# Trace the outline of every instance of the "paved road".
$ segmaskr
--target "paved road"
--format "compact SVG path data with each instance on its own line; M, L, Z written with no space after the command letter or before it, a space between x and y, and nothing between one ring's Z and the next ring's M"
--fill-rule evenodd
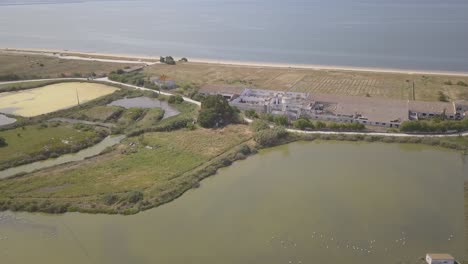
M293 129L287 129L288 132L295 133L306 134L343 135L355 135L378 136L405 137L432 137L434 138L447 137L468 136L468 132L453 134L417 134L395 133L368 132L345 132L323 131L305 131ZM136 89L158 93L158 91L146 88L128 84L118 82L110 80L106 77L104 78L94 79L94 81L105 83L109 83L116 84L131 88ZM53 81L56 80L87 80L83 78L55 78L53 79L42 79L42 81L47 80ZM184 101L201 106L201 102L196 101L190 98L183 97ZM41 81L39 80L21 80L23 81L5 82L0 82L0 84L13 83L17 83L35 81ZM160 94L168 96L174 95L173 94L161 91ZM248 118L243 118L246 122L250 123L254 120Z

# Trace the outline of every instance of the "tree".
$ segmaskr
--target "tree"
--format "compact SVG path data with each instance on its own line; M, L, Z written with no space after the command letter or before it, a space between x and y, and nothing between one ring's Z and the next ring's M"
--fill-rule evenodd
M183 62L188 62L188 59L184 57L179 60Z
M7 142L6 142L5 138L1 137L0 138L0 147L4 147L7 146Z
M161 63L165 63L165 58L161 56L160 57L160 61Z
M176 63L172 56L166 56L165 59L165 63L171 65L175 65Z
M210 95L206 97L202 102L198 120L201 126L207 128L216 127L228 124L234 120L235 116L235 112L233 108L229 104L227 100L221 95Z

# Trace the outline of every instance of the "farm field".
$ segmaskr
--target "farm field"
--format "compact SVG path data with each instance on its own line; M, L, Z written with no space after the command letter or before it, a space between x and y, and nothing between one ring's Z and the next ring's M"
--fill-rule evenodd
M468 77L448 76L413 74L366 72L342 70L322 70L291 68L282 68L228 65L201 63L180 63L174 66L156 64L145 68L146 74L151 77L158 76L163 74L174 80L181 86L201 86L205 84L221 84L243 86L265 89L315 93L326 93L342 95L381 97L408 100L438 101L440 91L447 96L449 100L468 99L468 87L456 84L462 82L468 85ZM413 81L415 89L413 94Z
M0 112L4 113L30 117L48 113L78 105L78 97L81 104L102 96L110 94L119 89L102 84L90 83L65 82L67 83L61 83L49 85L43 87L21 91L0 93Z

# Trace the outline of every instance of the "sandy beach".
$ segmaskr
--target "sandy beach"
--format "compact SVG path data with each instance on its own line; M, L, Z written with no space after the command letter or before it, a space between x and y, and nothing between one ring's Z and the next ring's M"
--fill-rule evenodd
M417 74L434 75L453 76L468 77L468 72L448 71L436 71L412 69L403 69L371 67L360 67L333 65L298 64L263 62L245 61L223 60L200 58L188 58L190 63L205 64L211 64L260 68L281 68L285 69L289 68L300 69L325 70L353 71L366 72L405 74ZM63 59L73 59L96 60L112 62L130 63L141 63L152 64L159 61L160 55L150 56L131 54L117 54L109 53L91 52L68 50L40 49L30 48L27 49L5 48L0 48L0 52L23 53L35 55L41 55L56 56ZM182 58L174 56L176 60Z

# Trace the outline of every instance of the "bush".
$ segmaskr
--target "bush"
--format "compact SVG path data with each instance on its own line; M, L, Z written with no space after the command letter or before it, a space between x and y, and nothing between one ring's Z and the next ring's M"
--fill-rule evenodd
M182 96L178 95L174 96L170 96L168 100L168 103L173 104L179 104L183 102L184 102L184 100Z
M400 128L401 131L406 132L419 132L434 133L438 133L450 131L455 131L459 132L463 131L468 130L468 118L461 121L435 119L432 120L408 121L403 122Z
M313 129L314 127L313 123L308 119L306 118L302 118L298 119L293 122L293 126L297 129L303 130L307 128Z
M441 91L439 91L438 94L438 100L442 102L447 102L449 101L447 96Z
M276 125L283 126L287 126L289 124L289 120L287 116L283 115L276 115L273 120Z
M245 113L246 117L251 118L258 118L258 115L255 110L246 110Z
M285 138L287 136L287 132L284 127L275 127L271 129L267 129L259 131L255 134L254 139L259 145L267 147L269 146L273 146L279 143L281 139Z
M106 194L103 198L104 202L106 205L110 205L115 204L118 200L119 197L115 194L111 193L110 194Z
M5 138L1 137L0 138L0 147L4 147L7 146L7 142L6 142Z
M252 153L252 151L248 145L242 145L239 150L239 154L240 153L246 156Z
M130 191L132 192L128 193L127 200L128 202L132 203L136 203L143 199L143 193L140 191Z
M450 81L446 81L445 80L444 85L452 85L453 83L449 80Z
M258 120L254 120L250 125L251 130L255 132L257 132L263 130L268 129L270 128L269 124L265 120L257 119Z
M0 81L14 81L22 79L19 77L21 76L19 76L15 74L7 74L5 75L0 75Z
M272 114L266 113L261 113L260 116L260 118L269 122L274 122L274 116Z
M464 83L466 82L460 81L456 83L458 84L456 85L467 87L468 85L468 84Z
M319 121L315 123L315 127L318 129L322 129L326 127L326 124L323 122Z

